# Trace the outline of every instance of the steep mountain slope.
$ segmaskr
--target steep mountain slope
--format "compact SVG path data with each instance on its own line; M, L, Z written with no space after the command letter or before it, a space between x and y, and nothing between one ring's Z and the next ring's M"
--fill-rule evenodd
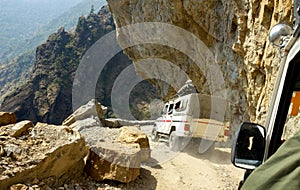
M44 122L57 124L62 122L72 111L72 90L75 73L81 59L85 52L101 37L115 28L112 17L107 7L103 7L98 14L92 13L85 17L80 17L74 33L67 33L64 28L60 28L57 32L51 35L47 41L36 49L36 59L34 65L33 70L30 74L30 80L24 85L18 88L5 98L1 106L1 110L6 111L11 111L15 112L19 120L25 119L29 119L35 122L39 121ZM100 76L97 88L96 98L104 105L109 106L110 102L109 96L114 80L122 70L128 66L132 62L121 52L106 64L105 74ZM155 91L148 87L152 93L148 94L155 96ZM111 48L108 45L107 49Z
M51 10L58 2L54 1L50 8L45 11L50 16L44 19L49 20L49 22L42 22L43 18L34 18L40 14L45 14L38 12L44 9L43 8L35 13L30 13L32 14L22 12L18 13L15 11L27 8L36 9L40 6L46 6L34 1L30 2L21 1L20 5L16 5L16 9L8 9L18 2L12 1L1 8L8 15L12 15L16 14L16 19L24 20L29 19L24 25L30 25L30 28L20 31L18 22L9 23L5 16L0 22L4 22L11 27L7 28L1 28L0 30L4 33L0 33L0 36L5 36L1 39L5 40L7 35L17 35L8 40L14 40L18 39L17 42L14 42L14 46L11 50L11 52L5 55L1 61L0 57L0 104L5 96L22 84L24 84L29 77L29 73L34 63L36 47L46 40L50 34L56 32L59 28L63 26L68 30L75 27L80 16L89 14L92 6L97 7L96 10L103 6L106 2L102 0L85 0L81 2L75 1L66 5L69 1L64 1L62 7L56 10ZM10 46L6 43L0 43L0 52ZM5 60L11 60L7 63L1 63L5 57ZM67 8L69 8L66 12L62 13L57 11L62 11ZM21 38L17 38L19 34L23 36ZM26 32L26 37L22 34ZM38 21L41 22L37 27ZM75 2L79 3L73 6ZM9 30L17 30L13 32ZM32 31L30 33L26 30ZM4 4L1 1L0 4ZM54 19L50 19L54 17Z
M19 42L15 42L10 52L6 52L6 56L2 57L9 60L11 58L33 49L46 40L49 35L55 32L59 28L63 26L65 30L69 30L74 27L75 27L79 17L83 15L87 15L91 12L91 6L99 8L107 3L103 0L85 0L75 4L76 0L69 5L75 5L67 9L67 10L60 12L55 11L56 16L50 20L45 21L41 23L38 27L33 28L34 24L32 27L33 32L29 32L26 34L27 38L21 38L17 41ZM29 24L33 21L29 20L28 23ZM98 12L98 9L94 10ZM1 56L1 50L0 53Z
M5 96L10 93L14 90L19 86L23 84L28 80L30 71L34 63L35 57L35 53L32 51L25 53L24 54L13 59L13 60L6 64L0 65L0 105Z
M63 1L57 0L30 0L32 1L24 0L2 0L0 3L0 42L1 46L0 51L0 58L2 58L9 54L19 42L31 37L36 32L39 27L55 18L62 13L67 10L81 1L82 0L67 0Z

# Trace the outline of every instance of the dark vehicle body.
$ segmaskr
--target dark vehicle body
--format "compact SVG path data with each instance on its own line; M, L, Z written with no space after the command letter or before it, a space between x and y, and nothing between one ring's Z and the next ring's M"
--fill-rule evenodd
M282 54L280 66L278 73L277 79L267 113L266 123L262 126L258 124L250 123L243 123L238 130L235 137L232 148L232 161L235 166L246 169L244 180L245 181L250 173L257 167L262 164L275 153L284 141L288 139L286 133L295 130L299 125L291 126L288 122L300 116L299 112L300 100L300 25L300 0L294 0L294 14L295 20L293 29L283 24L279 24L271 29L270 34L270 41L279 47ZM255 139L259 140L261 144L257 145L261 148L256 150ZM244 148L243 143L250 143L249 148ZM256 155L250 158L249 154ZM254 131L260 131L254 135Z

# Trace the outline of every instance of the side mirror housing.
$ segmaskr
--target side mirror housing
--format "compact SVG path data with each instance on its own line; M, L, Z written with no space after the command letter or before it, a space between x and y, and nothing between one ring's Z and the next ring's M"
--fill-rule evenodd
M289 26L286 24L285 24L279 23L281 24L276 24L276 25L272 27L269 33L269 40L273 46L281 47L285 45L283 44L286 37L290 38L293 32L293 29Z
M231 153L231 160L233 164L235 166L240 168L252 170L259 166L263 161L265 149L266 139L266 131L264 127L258 124L250 123L242 123L236 133L233 143Z

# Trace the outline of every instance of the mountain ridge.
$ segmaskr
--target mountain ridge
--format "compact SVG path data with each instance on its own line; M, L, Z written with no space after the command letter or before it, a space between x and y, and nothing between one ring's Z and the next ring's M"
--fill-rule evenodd
M11 53L9 57L6 57L8 63L0 59L0 105L3 100L3 98L21 85L25 83L29 78L29 74L33 66L35 57L35 48L39 45L46 41L49 35L57 31L60 27L64 26L68 30L75 27L78 21L78 17L89 14L91 10L91 6L100 7L95 10L99 10L104 1L100 0L86 0L81 2L70 8L70 9L54 19L50 20L50 23L44 25L36 35L31 36L31 38L19 43L15 48L13 53ZM1 50L0 52L0 58L1 56Z
M57 32L49 36L48 40L36 48L36 58L28 82L15 90L5 97L1 105L1 111L15 112L17 116L18 120L28 119L34 122L43 122L55 124L59 124L68 116L72 113L72 90L75 73L82 57L89 47L101 37L111 31L115 29L114 22L107 6L103 6L98 13L90 13L87 17L81 16L78 21L76 28L74 32L67 32L64 27L60 28ZM107 63L106 73L99 77L97 88L96 98L105 106L109 106L110 102L110 95L114 80L122 70L133 63L121 52ZM151 89L150 84L145 84L150 91L150 97L155 97L155 90ZM140 102L145 99L152 100L147 97L141 97ZM107 49L111 49L108 45ZM144 94L144 90L140 93Z
M71 1L67 7L67 9L58 8L57 10L53 10L50 8L55 6L55 2L50 1L52 6L48 5L50 10L44 11L46 13L42 13L35 11L28 16L24 13L23 19L17 11L18 10L9 9L3 12L9 15L13 15L21 21L14 21L7 17L6 24L0 30L0 34L2 34L2 37L0 37L0 44L6 44L6 46L1 48L0 54L1 62L7 62L13 59L13 58L33 49L47 39L48 36L62 26L68 29L76 25L78 17L89 14L92 5L100 7L107 3L102 0L79 0L73 1L69 0L69 1L64 1L62 5L60 5L62 1L58 1L59 7L64 7L64 5ZM31 8L35 7L33 2L27 2L19 5L19 9L26 10L26 7ZM5 17L2 16L4 21L5 23ZM39 5L43 7L47 5L45 5ZM32 10L38 9L37 7ZM5 10L5 7L1 8ZM40 16L45 14L47 14L44 16ZM21 27L21 24L25 26ZM32 4L31 6L27 4Z

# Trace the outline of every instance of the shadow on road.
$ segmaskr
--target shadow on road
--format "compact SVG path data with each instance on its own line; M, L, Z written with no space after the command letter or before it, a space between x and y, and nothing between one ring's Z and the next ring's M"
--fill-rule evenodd
M142 165L145 165L155 169L162 169L162 167L159 162L159 161L152 157L150 159L145 162L142 163Z
M126 189L130 190L145 189L153 190L156 189L157 183L157 179L150 173L152 172L146 169L142 168L140 170L140 174L136 180L128 184L127 183Z
M116 181L109 180L105 180L103 181L104 183L109 185L111 188L108 189L113 189L117 188L119 189L134 190L147 189L152 190L156 189L157 184L157 180L156 179L151 173L152 172L144 168L140 168L140 175L133 181L129 183L123 183Z
M230 159L231 155L230 150L229 148L219 148L217 147L213 148L202 154L198 153L199 143L192 140L189 143L182 151L184 153L186 153L196 158L202 159L206 159L217 164L229 164L231 163Z

